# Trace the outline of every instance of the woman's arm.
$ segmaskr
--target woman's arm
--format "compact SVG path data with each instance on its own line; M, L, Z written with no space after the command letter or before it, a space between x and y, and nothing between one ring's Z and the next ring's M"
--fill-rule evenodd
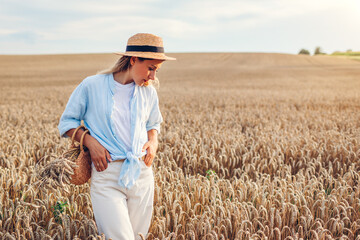
M148 131L147 132L148 136L148 140L143 147L143 151L147 150L147 154L145 157L144 161L147 166L150 167L152 163L154 158L155 158L158 147L158 134L157 130L153 129L152 129Z
M108 164L107 160L111 161L111 158L109 152L93 137L89 134L86 134L84 138L84 145L89 149L92 162L93 162L95 167L98 172L104 171L108 166ZM80 142L81 137L84 131L83 129L79 129L74 138L76 141ZM66 136L72 137L73 133L76 129L71 129L66 132Z
M147 166L150 167L152 163L154 158L155 158L158 147L158 135L160 132L160 125L163 120L159 107L159 101L156 90L154 88L153 95L153 101L152 106L150 112L149 118L146 124L146 128L148 136L148 140L143 147L143 151L147 150L147 154L145 157L144 161Z
M58 127L60 134L61 137L65 137L69 136L65 133L70 129L77 128L80 124L81 126L81 120L83 120L86 112L87 106L87 90L86 92L84 81L78 85L72 93L68 101L65 109L61 117L59 122Z
M71 95L69 99L65 109L60 119L58 127L61 136L64 137L68 136L71 137L75 129L81 124L81 120L83 120L87 109L88 101L88 95L85 80L78 85ZM84 145L89 149L92 161L97 171L104 171L107 167L107 159L111 161L110 155L108 151L94 138L90 135L86 134L84 141ZM76 133L75 140L79 142L84 131L85 130L81 129Z

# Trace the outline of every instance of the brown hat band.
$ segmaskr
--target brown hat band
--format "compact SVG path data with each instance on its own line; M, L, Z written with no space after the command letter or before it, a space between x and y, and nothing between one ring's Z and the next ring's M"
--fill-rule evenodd
M164 53L164 49L163 47L159 47L146 45L128 45L126 48L126 52L153 52Z

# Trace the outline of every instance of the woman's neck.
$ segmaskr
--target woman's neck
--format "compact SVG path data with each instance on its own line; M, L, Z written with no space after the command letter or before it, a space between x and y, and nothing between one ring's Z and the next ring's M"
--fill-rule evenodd
M134 82L134 81L130 76L130 75L129 71L124 71L126 72L119 72L113 73L113 77L115 81L119 83L124 85L128 84L132 82Z

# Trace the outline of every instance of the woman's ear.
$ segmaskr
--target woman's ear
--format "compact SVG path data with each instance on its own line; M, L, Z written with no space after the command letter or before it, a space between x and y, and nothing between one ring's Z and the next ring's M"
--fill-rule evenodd
M135 63L137 59L137 57L132 56L130 59L130 64L132 67Z

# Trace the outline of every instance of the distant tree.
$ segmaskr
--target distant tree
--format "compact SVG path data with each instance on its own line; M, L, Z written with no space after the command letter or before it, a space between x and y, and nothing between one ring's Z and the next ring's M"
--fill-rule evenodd
M349 53L352 52L352 51L353 50L349 49L345 52Z
M301 49L298 54L310 55L310 52L309 51L305 49Z
M320 48L319 46L315 48L314 55L324 54L322 51L321 46Z

